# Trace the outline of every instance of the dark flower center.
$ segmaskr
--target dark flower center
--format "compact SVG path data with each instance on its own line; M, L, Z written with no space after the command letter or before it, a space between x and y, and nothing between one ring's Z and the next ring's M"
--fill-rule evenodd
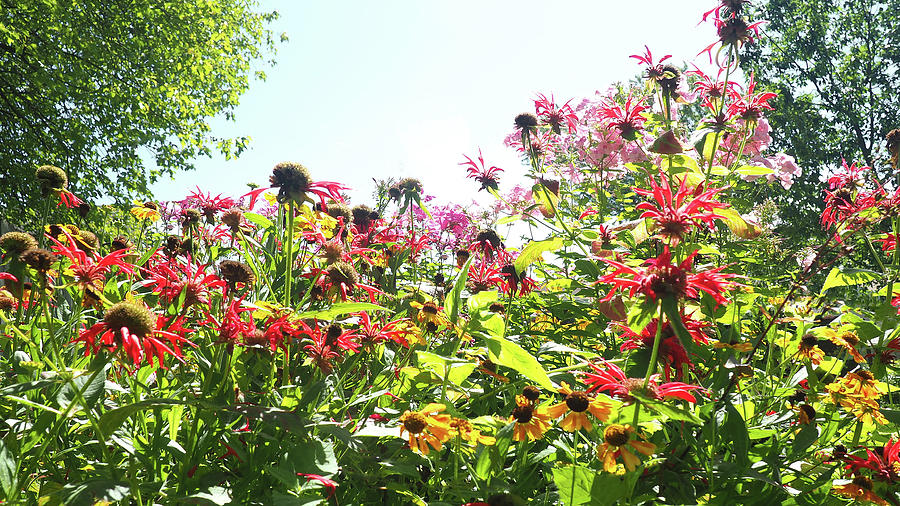
M586 393L582 391L575 391L569 394L568 394L565 400L567 407L574 412L582 412L587 411L590 401Z
M611 424L604 431L604 441L611 446L620 447L626 445L630 439L630 436L626 427L619 424Z
M530 422L533 417L533 407L525 405L527 406L518 406L513 410L512 415L518 423L522 423L522 424Z
M419 434L423 432L427 425L427 421L423 415L419 413L409 413L404 420L403 424L405 429L412 434Z
M104 321L108 329L114 332L119 332L121 328L125 327L133 334L140 337L144 337L150 334L155 330L156 318L150 310L140 305L130 302L124 301L113 305L106 312L104 316Z
M677 299L682 298L687 288L687 274L682 270L674 266L668 266L664 267L658 267L649 269L649 275L645 282L657 297L665 298L670 297Z
M532 402L537 400L540 396L540 389L532 385L528 385L523 388L522 395L527 399Z

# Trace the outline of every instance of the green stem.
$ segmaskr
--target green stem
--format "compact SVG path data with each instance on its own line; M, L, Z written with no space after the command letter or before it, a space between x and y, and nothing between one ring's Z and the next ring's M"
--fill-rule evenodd
M294 210L294 204L293 200L288 200L288 219L287 230L285 236L285 282L284 301L283 305L286 307L291 307L291 292L293 257Z
M659 348L661 340L663 324L663 319L664 313L662 303L660 300L659 307L657 325L654 341L649 362L643 384L643 388L646 389L653 373L655 373L658 357Z

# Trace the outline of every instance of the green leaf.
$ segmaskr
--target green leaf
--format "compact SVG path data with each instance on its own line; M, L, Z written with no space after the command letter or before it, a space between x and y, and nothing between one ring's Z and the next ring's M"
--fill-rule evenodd
M837 267L833 267L826 278L822 289L822 293L832 288L836 287L856 285L871 282L881 278L882 275L874 271L863 269L850 269L842 270Z
M452 359L428 352L424 351L417 351L418 364L421 368L432 371L437 377L443 379L447 375L448 380L457 385L461 385L464 380L473 372L477 364L470 361L457 359Z
M445 299L444 312L455 326L458 320L459 308L461 302L461 296L462 292L465 287L470 267L476 256L472 255L463 266L459 273L452 289Z
M558 206L559 197L544 186L543 184L538 183L532 186L532 196L534 200L545 213L554 213Z
M333 320L338 316L350 313L376 311L387 311L384 307L372 303L356 302L343 302L334 304L327 309L312 311L308 311L297 315L297 319L312 319Z
M716 214L720 216L720 220L730 229L733 234L743 239L752 239L757 237L762 233L762 229L757 225L748 221L743 217L734 208L726 208L722 209L716 209Z
M702 425L703 421L696 415L690 411L679 406L669 404L664 401L657 400L634 393L631 394L640 400L642 405L645 405L660 414L666 416L671 419L692 423L698 425Z
M726 405L726 410L725 421L723 425L723 431L726 441L730 440L733 444L733 457L737 463L743 466L749 465L749 451L750 443L749 436L745 421L729 401Z
M536 359L519 345L505 338L484 336L489 352L489 359L495 363L513 369L545 389L551 390L556 389L544 369Z
M104 370L99 372L94 377L94 371L83 371L79 376L75 377L61 388L56 397L57 402L64 411L72 402L77 402L81 403L77 393L81 392L84 402L81 406L85 409L91 409L101 397L105 391L106 372L105 365L100 365L104 367Z
M774 173L774 169L768 167L762 166L756 166L744 165L737 168L735 172L741 175L748 176L760 176L769 175Z
M622 499L630 496L638 478L643 471L639 470L620 476L615 474L599 472L583 466L568 466L553 469L553 479L559 491L559 496L562 503L567 506L597 505L599 506L616 504Z
M523 217L522 216L521 214L515 214L517 215L508 216L498 219L496 223L498 225L502 225L514 222L519 220Z
M5 497L10 497L17 488L17 466L15 458L10 453L3 440L0 438L0 485L5 493Z
M470 312L475 312L488 307L493 303L497 301L499 297L499 294L497 290L488 291L486 290L470 296L467 301L467 306Z
M105 435L109 435L119 428L129 416L145 409L157 407L167 407L180 404L185 404L182 400L157 398L155 399L146 399L141 401L116 408L106 412L100 417L99 426Z
M268 218L259 214L251 212L245 212L243 215L249 222L260 227L264 229L268 229L273 226L273 222Z
M514 262L514 266L517 273L522 273L535 261L540 257L542 253L549 251L554 251L562 247L564 243L562 238L557 237L540 241L532 241L525 246L518 257Z

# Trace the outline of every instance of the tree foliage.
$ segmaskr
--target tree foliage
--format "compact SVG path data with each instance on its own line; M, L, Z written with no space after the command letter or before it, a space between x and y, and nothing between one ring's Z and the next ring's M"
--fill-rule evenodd
M0 0L0 188L0 214L17 225L31 223L38 207L33 172L38 165L51 164L65 168L70 178L70 189L87 201L107 195L119 202L148 192L148 185L162 176L193 167L194 159L218 151L229 157L240 154L249 138L219 139L210 129L209 118L222 114L231 120L240 95L248 89L254 61L272 56L275 43L267 25L278 13L258 13L250 0L205 0L194 2L81 0L61 2L50 0Z
M882 182L889 172L884 139L885 134L900 125L900 96L895 92L900 73L900 0L771 0L757 9L756 18L767 20L765 31L767 40L760 44L750 46L745 61L747 70L755 72L758 83L779 94L772 102L775 109L768 114L775 149L792 154L805 171L789 191L778 197L787 235L794 237L809 237L810 231L822 229L816 224L822 205L820 173L840 165L842 158L872 166Z

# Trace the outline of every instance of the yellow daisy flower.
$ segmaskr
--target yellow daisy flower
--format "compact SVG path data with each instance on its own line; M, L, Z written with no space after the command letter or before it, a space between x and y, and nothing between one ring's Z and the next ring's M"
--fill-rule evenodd
M567 383L563 382L558 392L566 396L565 400L548 408L547 413L553 419L566 415L560 424L561 429L572 432L585 428L589 432L594 429L587 415L588 411L603 423L607 420L611 412L612 404L597 397L592 397L583 391L573 391Z
M510 420L515 422L513 439L516 441L524 441L525 439L534 440L542 438L544 434L550 427L550 418L543 407L536 407L523 395L516 395L516 401L517 405L512 412Z
M846 329L846 325L836 330L830 329L822 330L822 334L826 337L833 343L847 350L857 363L866 363L866 359L857 351L856 347L859 342L859 338L856 333Z
M409 448L414 451L418 451L425 455L429 455L429 445L436 450L441 450L442 444L451 438L452 434L451 419L450 415L437 414L447 408L444 404L431 403L416 411L407 411L398 419L401 424L400 433L402 438L404 431L408 433Z
M640 463L640 458L627 448L629 446L634 450L648 456L652 455L657 447L651 443L634 439L635 431L630 425L611 424L604 429L604 442L597 449L598 457L602 463L605 471L613 473L617 470L617 459L621 457L625 467L629 471L634 471Z
M131 210L131 214L137 218L143 220L147 220L151 222L154 222L160 219L160 214L159 207L155 202L149 201L144 202L134 201L134 206Z

